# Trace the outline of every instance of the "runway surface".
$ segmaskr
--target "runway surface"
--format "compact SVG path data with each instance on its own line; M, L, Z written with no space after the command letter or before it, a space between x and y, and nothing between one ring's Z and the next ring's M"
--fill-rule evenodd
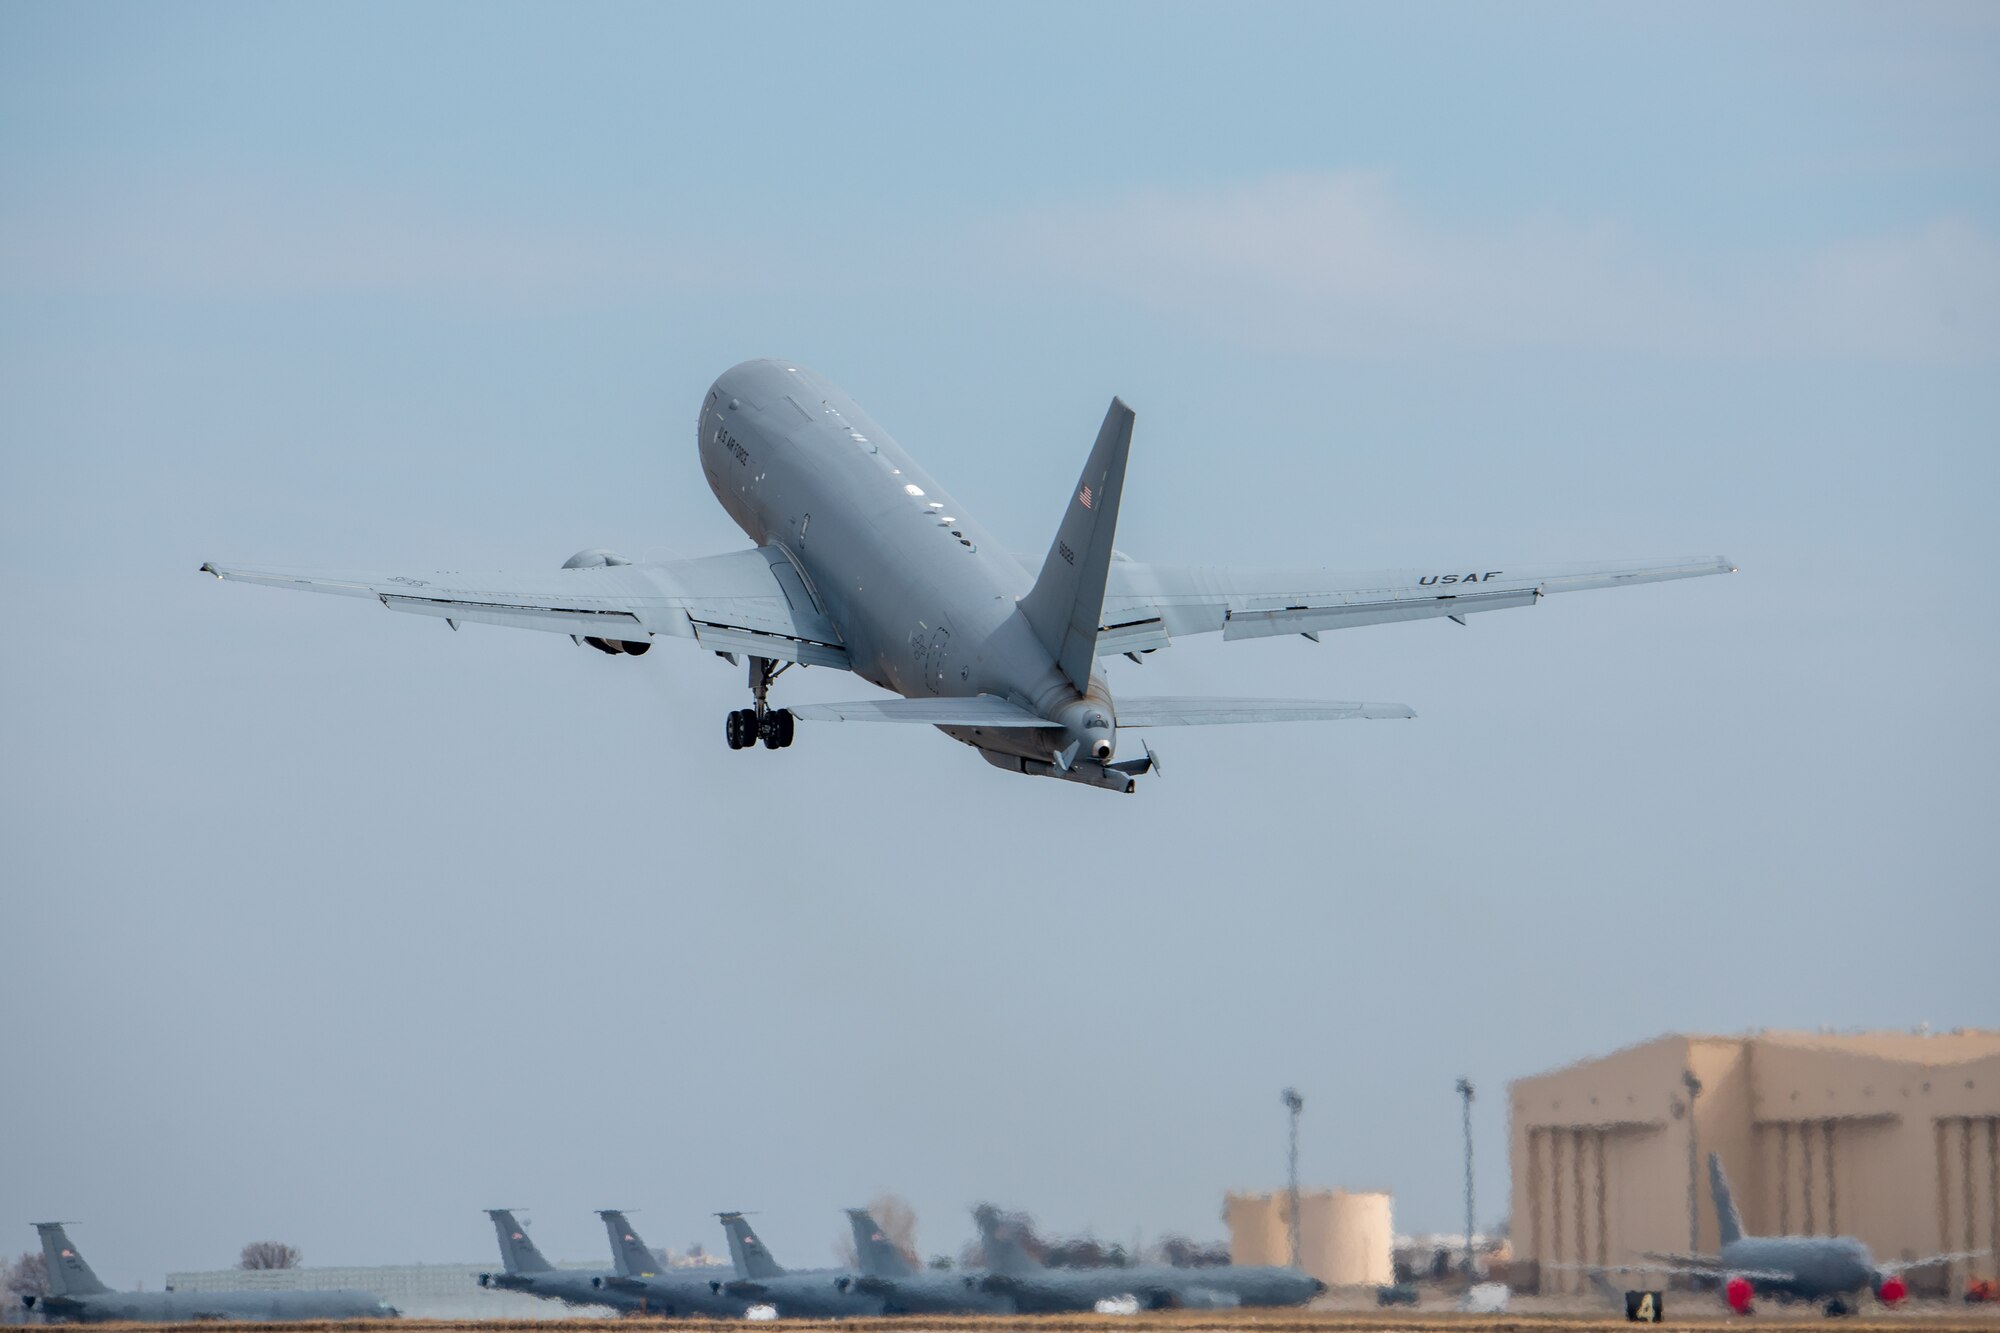
M848 1320L745 1321L701 1319L671 1320L637 1317L617 1319L450 1321L423 1319L341 1322L230 1323L231 1333L320 1333L362 1329L401 1333L663 1333L667 1330L753 1328L778 1333L1056 1333L1429 1333L1627 1333L1639 1327L1607 1312L1470 1314L1440 1307L1436 1310L1356 1311L1165 1311L1120 1315L882 1317ZM1732 1316L1698 1301L1684 1317L1675 1314L1671 1303L1664 1329L1750 1329L1763 1325L1827 1327L1845 1333L1902 1333L1935 1328L1960 1333L2000 1328L2000 1308L1930 1303L1832 1320L1811 1309L1761 1311L1748 1318ZM87 1326L101 1330L172 1329L179 1333L218 1333L213 1322L162 1325L111 1324Z

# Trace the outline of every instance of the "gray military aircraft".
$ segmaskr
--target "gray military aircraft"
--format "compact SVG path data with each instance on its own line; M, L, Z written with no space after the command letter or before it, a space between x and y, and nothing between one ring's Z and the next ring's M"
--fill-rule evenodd
M642 1241L621 1210L600 1210L617 1266L616 1274L595 1276L591 1284L599 1290L638 1301L632 1308L644 1313L674 1317L695 1314L722 1317L744 1316L753 1301L726 1293L723 1280L695 1272L663 1271L656 1256Z
M372 1294L353 1290L245 1290L202 1292L119 1292L103 1284L67 1237L63 1223L37 1223L50 1289L48 1296L24 1296L26 1307L56 1321L174 1323L223 1320L276 1321L395 1318L399 1311Z
M595 1278L622 1276L622 1257L614 1244L614 1268L608 1272L576 1269L559 1270L544 1257L515 1218L511 1209L486 1210L495 1230L503 1263L502 1273L479 1273L477 1280L481 1287L522 1292L572 1305L604 1306L623 1311L641 1310L644 1301L636 1294L598 1288Z
M983 1273L920 1270L888 1239L868 1209L848 1209L848 1214L860 1270L859 1275L836 1277L835 1286L881 1297L885 1314L923 1313L938 1314L983 1313L1013 1314L1018 1310L1012 1296L1004 1292L989 1291L982 1285Z
M1268 1307L1305 1305L1328 1288L1299 1269L1271 1266L1228 1266L1184 1268L1156 1264L1098 1268L1048 1269L1029 1253L1016 1230L996 1208L983 1204L973 1211L990 1272L980 1282L986 1291L1009 1294L1021 1312L1049 1313L1121 1309Z
M1845 1315L1862 1292L1872 1292L1881 1303L1892 1307L1908 1297L1908 1286L1901 1273L1911 1268L1975 1257L1988 1251L1930 1255L1903 1261L1876 1263L1862 1240L1852 1236L1758 1236L1746 1234L1717 1153L1709 1153L1708 1166L1720 1244L1717 1255L1645 1252L1651 1263L1591 1270L1598 1272L1664 1272L1716 1279L1730 1308L1741 1315L1751 1313L1755 1296L1768 1295L1783 1303L1802 1301L1822 1303L1829 1315Z
M321 573L205 562L214 577L372 599L389 609L441 618L454 629L467 622L558 632L613 656L643 655L657 639L683 638L732 662L747 657L752 706L729 713L724 734L731 749L790 746L796 720L897 722L935 726L1003 769L1127 792L1159 762L1142 740L1140 755L1117 759L1121 733L1151 727L1413 717L1407 706L1307 700L1112 696L1098 660L1123 653L1136 662L1183 636L1218 632L1227 640L1319 633L1341 628L1531 606L1547 594L1725 573L1734 567L1719 557L1527 569L1496 561L1371 573L1210 568L1131 561L1113 547L1135 413L1114 397L1037 576L836 385L787 361L757 360L730 368L711 387L697 421L699 459L712 491L754 549L675 562L636 563L601 548L579 552L557 570L516 574ZM900 697L773 708L770 687L792 665L846 669Z
M851 1280L858 1275L846 1270L787 1271L771 1256L742 1213L719 1213L739 1277L721 1285L721 1292L770 1307L781 1318L833 1318L878 1315L885 1312L885 1302L880 1295L852 1289Z

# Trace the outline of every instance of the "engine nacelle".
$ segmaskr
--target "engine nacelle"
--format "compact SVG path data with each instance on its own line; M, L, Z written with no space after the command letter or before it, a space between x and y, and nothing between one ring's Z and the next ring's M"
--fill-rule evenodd
M591 548L578 552L564 562L562 569L582 569L629 565L632 561L605 548Z
M582 642L607 654L639 656L650 650L651 641L610 640L596 636L583 636Z

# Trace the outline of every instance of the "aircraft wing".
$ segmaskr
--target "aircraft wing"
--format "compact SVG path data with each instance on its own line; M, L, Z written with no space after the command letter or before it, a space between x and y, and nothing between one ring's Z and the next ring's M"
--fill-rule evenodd
M1156 649L1183 635L1220 632L1226 640L1298 634L1316 638L1321 631L1435 617L1459 619L1472 613L1533 605L1545 595L1734 572L1736 566L1719 557L1523 568L1455 567L1347 573L1323 570L1263 570L1155 564L1120 559L1111 562L1096 648L1099 656Z
M788 709L796 719L814 721L866 721L910 723L937 726L959 726L1009 728L1059 728L1061 724L1040 716L998 696L984 694L963 698L949 697L922 699L890 698L834 703L794 705Z
M1990 1249L1975 1250L1933 1254L1907 1259L1879 1263L1875 1266L1882 1273L1900 1272L1911 1268L1967 1261L1989 1257L1994 1252Z
M848 653L837 631L819 610L790 561L777 548L760 548L695 559L660 563L620 563L509 574L444 573L406 574L316 572L207 563L200 568L220 579L372 599L388 609L442 618L454 628L465 621L646 644L656 637L688 638L719 654L743 653L813 666L850 667Z
M1722 1277L1742 1277L1756 1281L1781 1282L1793 1280L1798 1275L1790 1270L1766 1270L1722 1266L1713 1256L1685 1255L1659 1255L1656 1262L1619 1265L1607 1265L1555 1262L1541 1264L1542 1268L1598 1274L1651 1273L1691 1276Z
M601 1290L610 1290L634 1293L643 1293L649 1290L647 1282L637 1277L618 1274L603 1274L592 1279L592 1286Z
M1119 728L1365 719L1404 719L1416 716L1407 705L1392 703L1359 703L1305 700L1157 696L1116 700L1114 710Z
M1726 1270L1719 1256L1688 1253L1641 1251L1642 1258L1664 1264L1673 1265L1677 1271L1704 1272L1720 1272Z

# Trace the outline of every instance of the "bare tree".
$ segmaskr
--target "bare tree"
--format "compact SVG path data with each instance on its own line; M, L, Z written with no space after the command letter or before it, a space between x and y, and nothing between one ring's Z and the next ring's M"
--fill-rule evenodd
M924 1265L915 1243L917 1218L912 1206L901 1196L886 1192L870 1202L869 1209L883 1235L909 1262L913 1268L920 1268Z
M284 1243L275 1241L257 1241L245 1245L242 1249L238 1267L245 1270L287 1269L299 1267L302 1256L298 1250Z
M0 1262L0 1285L8 1294L8 1305L17 1305L23 1297L43 1297L48 1294L48 1261L42 1258L42 1252L31 1250L13 1263Z
M1227 1245L1221 1242L1202 1242L1178 1235L1169 1235L1161 1238L1155 1247L1159 1261L1175 1267L1201 1267L1226 1266L1231 1262Z
M0 1259L0 1291L4 1291L7 1309L3 1318L12 1319L17 1311L22 1310L24 1298L32 1296L39 1299L50 1293L45 1258L40 1252L27 1252L11 1263ZM39 1310L26 1312L30 1321L39 1322L41 1315Z
M886 1193L873 1198L868 1207L884 1238L903 1255L913 1268L922 1269L925 1265L915 1245L916 1216L913 1207L899 1195ZM834 1250L837 1260L849 1269L860 1268L860 1258L849 1229L837 1240Z

